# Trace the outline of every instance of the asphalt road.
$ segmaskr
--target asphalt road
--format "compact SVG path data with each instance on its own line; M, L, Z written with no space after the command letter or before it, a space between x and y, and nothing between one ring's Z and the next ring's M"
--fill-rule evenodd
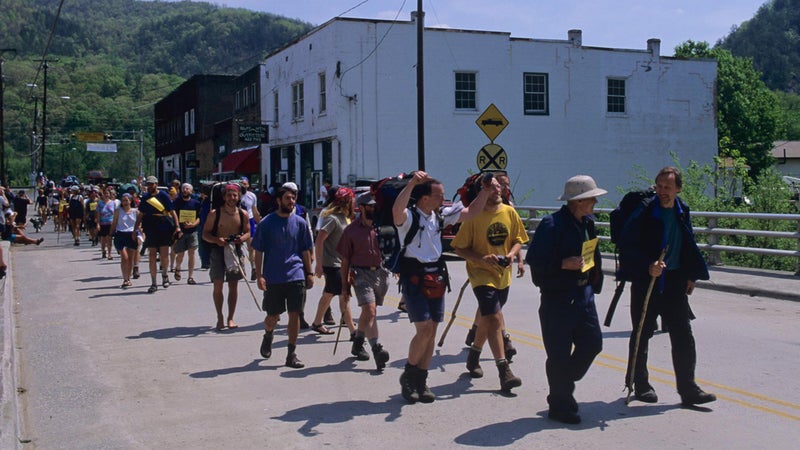
M476 304L468 288L445 346L436 349L429 384L438 397L436 403L408 405L400 396L398 382L414 327L395 309L399 296L394 289L379 313L382 341L392 357L384 374L375 373L373 361L355 362L346 339L333 356L334 337L302 331L297 352L307 367L295 370L282 366L286 353L285 318L276 333L276 349L268 361L258 355L264 321L245 286L239 286L238 330L217 332L207 271L196 272L196 287L181 282L149 296L147 272L127 291L121 291L118 261L100 260L99 250L85 245L75 249L63 235L59 245L51 232L41 247L14 247L10 252L13 279L6 281L3 309L3 425L0 429L1 448L212 448L227 447L250 448L424 448L485 447L538 448L794 448L800 438L800 387L797 381L800 303L698 289L691 304L698 318L693 323L698 349L697 383L720 398L705 408L682 409L675 389L667 335L657 334L651 343L651 380L659 395L660 403L624 405L623 383L630 326L625 295L611 328L604 328L604 350L576 390L584 423L573 427L547 420L545 360L537 314L538 296L528 277L515 280L506 309L506 323L519 352L511 368L524 382L511 396L501 395L488 348L483 353L484 378L473 380L466 376L464 338ZM448 316L465 277L463 263L451 263L454 291L447 297ZM307 314L312 315L321 291L321 281L308 295ZM599 313L604 315L613 290L610 286L597 299Z

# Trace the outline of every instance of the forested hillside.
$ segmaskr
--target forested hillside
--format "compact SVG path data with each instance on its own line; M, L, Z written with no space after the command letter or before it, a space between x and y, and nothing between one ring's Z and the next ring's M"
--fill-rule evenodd
M46 170L52 179L72 172L82 177L87 170L99 169L122 180L136 174L137 143L121 144L117 155L86 153L79 142L61 143L75 131L113 132L144 129L146 150L152 148L152 105L190 76L197 73L240 74L262 60L264 56L310 30L312 25L269 14L214 6L206 3L123 0L66 0L50 37L61 0L2 0L0 11L0 48L17 50L3 53L6 149L8 179L13 184L27 183L34 149L31 139L35 113L37 127L41 127L43 76L39 63L49 42L47 125Z

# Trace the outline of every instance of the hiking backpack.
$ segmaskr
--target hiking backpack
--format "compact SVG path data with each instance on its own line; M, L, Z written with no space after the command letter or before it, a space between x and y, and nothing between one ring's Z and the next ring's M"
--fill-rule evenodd
M388 177L372 183L370 187L371 194L375 201L375 214L373 218L373 224L377 234L377 239L382 255L384 267L394 273L400 273L400 261L404 253L405 248L415 236L419 228L420 215L414 206L415 199L411 198L406 206L410 208L412 221L411 226L402 243L400 241L398 231L395 225L392 211L395 201L402 190L406 187L413 176L413 172L408 173L402 173L394 177Z
M655 190L651 187L647 188L649 189L633 191L626 193L616 208L610 214L610 241L615 244L616 276L617 280L622 281L629 280L629 276L624 271L624 252L621 252L619 246L620 239L624 230L633 220L639 216L646 206L650 204L655 198Z

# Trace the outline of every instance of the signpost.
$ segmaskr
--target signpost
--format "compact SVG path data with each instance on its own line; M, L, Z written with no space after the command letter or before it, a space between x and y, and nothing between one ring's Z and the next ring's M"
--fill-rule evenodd
M79 142L103 142L105 139L105 133L101 132L77 132L77 138Z
M501 146L494 143L494 141L497 137L508 125L508 121L494 104L490 104L484 112L480 115L476 121L477 125L490 140L492 142L484 146L478 151L476 160L478 169L481 171L505 170L508 159L506 152Z

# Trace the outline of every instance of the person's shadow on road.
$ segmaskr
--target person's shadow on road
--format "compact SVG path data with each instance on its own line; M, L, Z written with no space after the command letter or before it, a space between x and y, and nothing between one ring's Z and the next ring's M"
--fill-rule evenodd
M356 416L381 415L386 415L385 422L392 422L401 416L402 407L407 404L398 394L392 396L384 402L372 402L364 400L355 400L309 405L285 412L283 415L271 418L286 422L303 422L297 432L307 437L312 437L320 433L316 429L319 425L343 423L353 420Z

